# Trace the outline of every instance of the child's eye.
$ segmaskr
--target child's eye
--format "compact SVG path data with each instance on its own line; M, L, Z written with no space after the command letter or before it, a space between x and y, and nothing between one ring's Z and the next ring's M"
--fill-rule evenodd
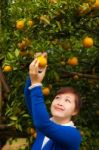
M61 97L57 96L56 95L55 99L59 99Z
M71 103L69 99L65 99L65 102L67 102Z

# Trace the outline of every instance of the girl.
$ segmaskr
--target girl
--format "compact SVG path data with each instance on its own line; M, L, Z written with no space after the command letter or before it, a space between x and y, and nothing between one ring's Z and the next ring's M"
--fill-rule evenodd
M31 149L32 150L79 150L81 141L81 137L80 133L74 125L73 121L71 120L73 116L77 115L79 111L80 107L80 99L79 95L73 88L69 87L62 88L57 92L55 97L51 105L51 112L52 116L51 119L48 113L44 102L44 98L42 92L42 81L45 75L47 66L41 70L43 71L39 71L39 62L36 57L29 67L29 74L30 78L28 79L27 79L24 91L25 99L29 112L31 116L36 129L37 135L37 137Z

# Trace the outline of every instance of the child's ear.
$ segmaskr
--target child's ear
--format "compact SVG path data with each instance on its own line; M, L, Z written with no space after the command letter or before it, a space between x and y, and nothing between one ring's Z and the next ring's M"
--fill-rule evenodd
M72 116L74 116L78 114L78 111L76 109L72 114Z

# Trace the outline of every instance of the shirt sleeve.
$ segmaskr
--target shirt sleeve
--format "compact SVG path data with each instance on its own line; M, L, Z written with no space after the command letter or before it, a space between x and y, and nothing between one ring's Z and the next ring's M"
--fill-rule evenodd
M78 149L80 145L81 141L81 136L79 132L76 128L68 126L65 126L59 125L50 120L50 117L48 113L45 105L43 96L41 87L37 86L39 87L34 87L34 88L30 90L31 100L31 104L33 109L32 110L33 119L35 127L41 131L46 136L55 141L59 143L68 146L66 147L74 148Z

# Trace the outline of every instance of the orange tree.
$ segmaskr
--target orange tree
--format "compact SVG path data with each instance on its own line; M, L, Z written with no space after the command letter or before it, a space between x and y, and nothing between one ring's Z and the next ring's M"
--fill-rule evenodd
M3 107L3 114L5 114L6 119L2 120L10 126L14 126L22 132L26 132L31 133L33 132L34 138L36 135L24 102L24 98L23 91L26 78L28 75L28 67L30 63L33 59L34 54L37 52L44 52L44 51L48 53L48 67L47 74L43 83L43 90L45 97L45 101L49 111L50 107L51 101L57 89L63 86L73 86L81 93L82 97L83 106L80 114L77 118L77 127L80 129L83 139L81 147L82 150L97 150L99 146L98 138L99 134L97 121L99 121L99 60L99 19L99 0L74 0L76 1L68 0L27 0L29 1L21 0L10 0L6 3L2 2L2 8L1 12L2 16L1 27L2 27L1 34L1 49L0 59L2 59L2 68L4 72L8 82L10 86L10 92ZM6 10L4 13L4 3L6 6Z

